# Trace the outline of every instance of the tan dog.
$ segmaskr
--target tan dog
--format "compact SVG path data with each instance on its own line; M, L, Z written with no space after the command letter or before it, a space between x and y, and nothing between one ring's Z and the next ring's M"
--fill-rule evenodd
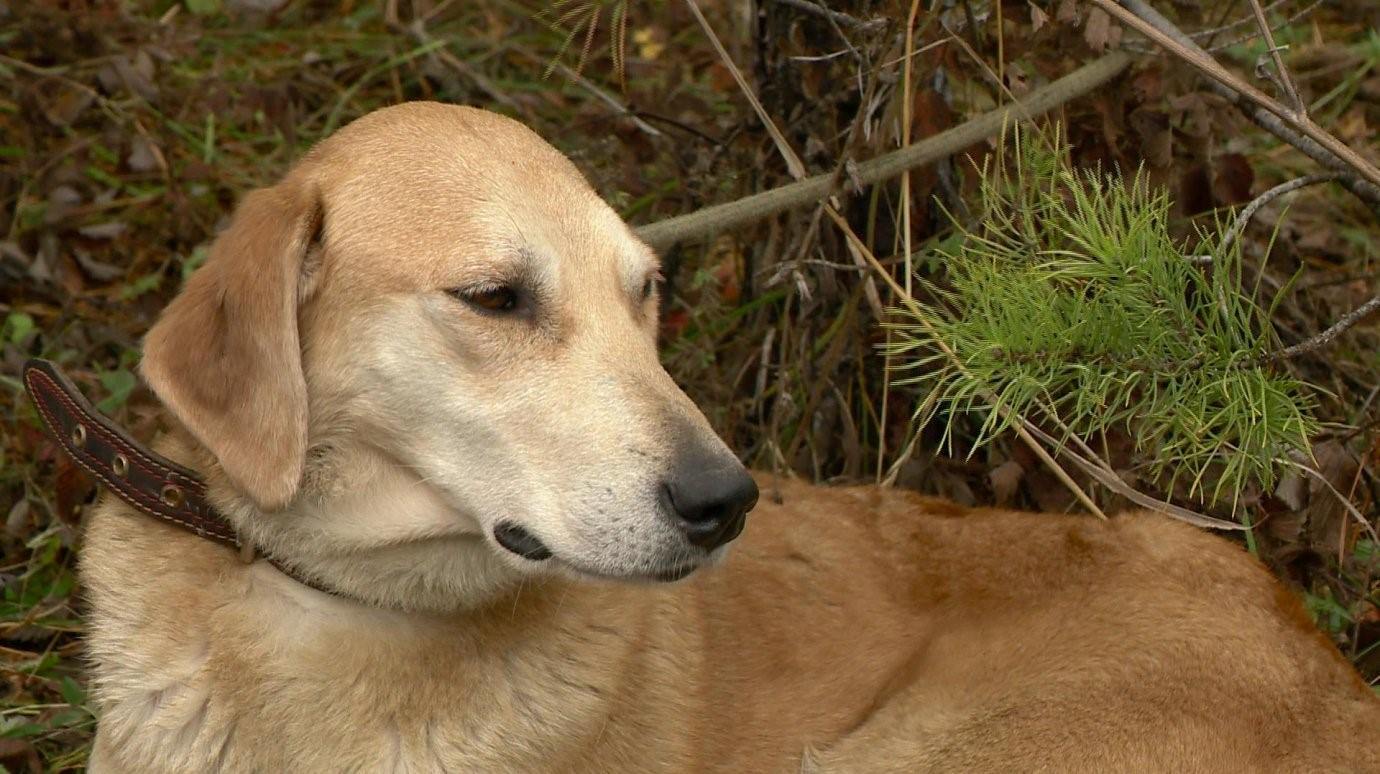
M877 488L826 489L761 477L762 501L729 559L676 583L662 583L719 560L757 492L746 474L657 362L655 259L561 155L519 124L479 110L419 102L376 112L325 140L277 186L250 194L202 267L147 337L143 374L181 426L159 449L206 476L216 505L246 537L297 574L341 592L333 596L106 499L91 519L82 567L91 602L89 641L100 721L93 772L956 771L1380 771L1380 701L1312 626L1293 597L1236 546L1152 514L1093 519L979 510Z

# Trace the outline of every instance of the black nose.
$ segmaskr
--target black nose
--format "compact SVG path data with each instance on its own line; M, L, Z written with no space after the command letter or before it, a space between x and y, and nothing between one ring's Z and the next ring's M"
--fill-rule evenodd
M719 465L689 467L674 474L663 483L663 493L682 530L691 544L710 550L725 544L737 537L743 529L746 515L758 501L758 487L743 467L735 463L731 468Z

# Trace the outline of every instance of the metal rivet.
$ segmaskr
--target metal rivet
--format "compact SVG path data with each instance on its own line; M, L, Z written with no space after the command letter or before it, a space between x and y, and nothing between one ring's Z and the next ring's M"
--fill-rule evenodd
M122 477L126 477L128 470L128 460L123 454L116 454L112 460L112 469L115 475Z
M164 486L161 493L161 499L163 503L171 507L180 507L184 501L183 491L178 487L170 484Z
M73 444L77 447L83 447L87 439L87 431L84 425L78 424L72 429L70 438Z

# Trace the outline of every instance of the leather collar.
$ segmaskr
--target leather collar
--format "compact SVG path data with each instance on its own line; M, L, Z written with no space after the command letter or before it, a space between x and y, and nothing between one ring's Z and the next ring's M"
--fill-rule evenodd
M229 521L211 506L206 497L206 486L198 474L140 445L129 434L93 407L54 362L33 358L24 365L23 381L47 432L73 460L127 504L146 515L238 552L244 563L254 562L256 553L286 575L311 588L338 596L344 596L304 577L273 558L256 550L253 544L239 536Z

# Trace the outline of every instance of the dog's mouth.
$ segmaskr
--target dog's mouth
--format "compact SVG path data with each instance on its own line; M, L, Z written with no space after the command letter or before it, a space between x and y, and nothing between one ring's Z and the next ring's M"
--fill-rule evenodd
M647 580L666 583L678 581L685 578L701 566L700 562L683 562L667 568L646 572L619 574L593 568L557 557L557 562L576 575L605 580L628 581ZM522 526L509 522L501 522L493 531L495 540L502 548L528 561L541 562L553 559L554 553L540 539Z

